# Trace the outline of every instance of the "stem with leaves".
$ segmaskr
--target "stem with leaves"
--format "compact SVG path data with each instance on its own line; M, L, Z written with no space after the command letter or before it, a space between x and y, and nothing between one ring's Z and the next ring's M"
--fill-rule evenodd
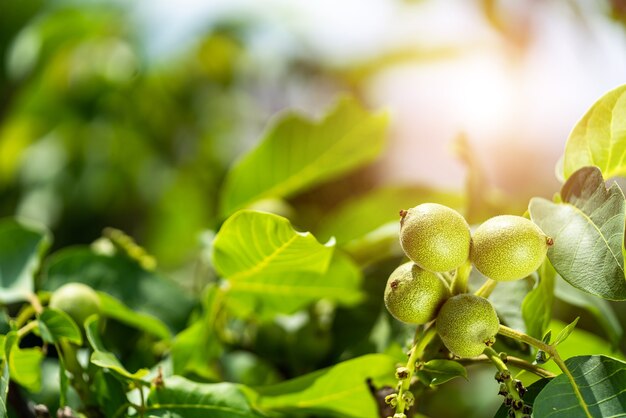
M505 403L510 406L515 418L523 418L530 415L523 411L524 405L521 395L522 385L512 378L512 376L505 363L498 353L490 347L486 347L484 353L499 371L496 375L496 380L501 383L500 395L505 396Z
M579 403L585 414L589 418L593 418L581 393L577 385L573 376L560 356L555 346L541 341L521 332L502 325L500 325L499 334L521 341L541 350L550 356L570 382L576 397L579 401Z

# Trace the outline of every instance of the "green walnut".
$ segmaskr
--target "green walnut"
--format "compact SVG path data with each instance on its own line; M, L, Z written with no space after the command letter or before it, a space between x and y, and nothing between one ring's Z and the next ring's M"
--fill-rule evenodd
M385 305L392 316L401 321L406 323L423 324L431 321L436 318L438 311L447 298L450 297L450 290L446 282L434 273L424 270L412 262L408 262L395 269L388 279L384 295Z
M401 211L401 219L400 242L405 253L410 259L424 269L435 272L444 272L454 270L467 260L469 256L471 238L469 226L463 217L456 211L443 205L432 203L424 203L406 211Z
M539 268L545 258L548 248L552 243L552 239L546 236L537 225L524 217L509 215L504 215L491 218L478 227L473 235L470 258L475 267L485 276L497 281L511 281L524 278Z
M86 319L92 315L100 312L100 300L96 292L90 287L81 283L69 283L60 287L52 294L49 305L52 308L61 310L68 314L81 328Z
M436 321L437 331L442 341L451 353L461 358L474 357L480 355L487 345L492 345L495 341L495 337L499 329L499 320L494 308L487 299L470 294L460 294L447 300L441 308Z

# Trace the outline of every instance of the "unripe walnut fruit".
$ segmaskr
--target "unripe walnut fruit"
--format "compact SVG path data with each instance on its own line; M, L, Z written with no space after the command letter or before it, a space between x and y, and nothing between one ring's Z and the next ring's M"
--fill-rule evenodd
M82 328L85 320L92 315L100 312L100 300L96 292L90 287L81 283L68 283L57 289L52 295L49 304L51 308L62 310L66 313Z
M400 235L400 243L407 256L414 262L424 269L435 272L444 272L454 270L468 259L470 248L470 229L464 218L456 211L443 205L432 203L424 203L401 213L402 217Z
M431 321L436 318L438 310L450 295L450 290L447 284L437 274L424 270L412 262L408 262L395 269L388 279L384 295L385 305L392 316L401 321L406 323L423 324Z
M442 341L448 350L456 356L464 358L478 356L483 352L486 346L494 343L496 335L499 329L499 320L494 308L487 299L471 294L461 294L450 298L446 301L439 312L436 323L437 331Z
M524 278L539 268L545 257L549 246L553 242L533 222L523 217L510 215L502 215L489 219L477 228L473 235L470 257L474 265L483 275L497 281L511 281Z

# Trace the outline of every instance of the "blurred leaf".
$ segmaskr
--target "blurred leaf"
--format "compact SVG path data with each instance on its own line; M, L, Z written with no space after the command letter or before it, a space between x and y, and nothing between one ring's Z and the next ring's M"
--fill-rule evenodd
M535 382L526 388L527 390L522 399L526 405L533 406L536 398L539 394L552 379L543 378ZM509 418L509 411L510 407L503 403L494 416L494 418Z
M398 212L402 209L408 209L425 202L436 202L457 209L461 208L463 204L463 197L456 193L439 191L421 186L389 186L376 189L348 201L325 216L318 228L318 235L325 238L335 237L339 246L345 244L352 240L360 238L386 224L394 221L399 225L400 217Z
M54 254L49 258L44 277L43 288L47 290L53 290L69 282L79 282L106 293L122 301L125 305L134 310L147 313L158 318L168 325L171 329L176 330L183 327L194 304L191 298L184 293L181 288L154 272L149 272L142 268L134 261L120 254L110 255L97 254L87 247L75 247L62 250Z
M49 343L55 344L60 341L61 338L65 338L70 341L78 345L82 345L82 337L81 332L76 323L63 311L51 308L45 308L38 317L38 321L39 331L43 340Z
M27 295L34 291L34 274L39 268L44 253L49 248L51 239L49 233L42 228L12 219L0 220L0 303L12 303L25 300Z
M554 269L547 258L546 258L538 270L538 279L534 288L527 294L522 303L522 314L526 327L526 333L534 337L539 339L544 335L552 317L552 310L554 298L554 293L556 273Z
M204 384L194 382L179 376L172 376L165 379L163 386L154 386L150 392L147 401L147 412L149 416L175 418L233 418L237 417L244 418L261 418L265 416L253 407L244 386L228 383Z
M427 362L417 371L417 376L426 386L437 386L447 382L457 377L463 377L467 380L467 371L464 366L453 360L443 360L435 359Z
M109 417L113 417L120 412L121 407L128 404L128 400L126 396L126 392L121 382L110 373L103 369L100 369L95 375L93 379L94 391L96 401L100 407L105 416Z
M373 379L379 385L387 384L391 385L395 384L395 360L391 357L380 354L371 354L343 362L326 369L321 370L278 384L264 387L257 389L260 395L259 404L262 408L285 413L309 413L317 415L328 415L358 418L378 418L378 406L366 383L367 379Z
M344 245L342 249L361 266L367 266L379 261L394 257L405 257L404 253L400 245L399 238L400 226L398 222L394 221L386 224L365 235L360 238L352 240Z
M602 327L613 346L617 347L623 336L623 330L619 320L609 303L603 299L597 297L581 291L571 286L559 278L556 282L555 293L556 297L572 305L585 309L593 315L596 320Z
M67 400L69 384L69 380L67 374L67 369L62 355L58 356L59 374L59 407L65 407L67 404ZM56 345L57 352L61 352L59 345ZM81 337L82 340L82 334Z
M110 370L122 378L136 382L140 380L150 372L146 369L141 369L134 373L129 372L112 353L107 350L101 340L100 335L98 330L99 326L99 319L97 315L93 315L85 321L85 331L89 342L93 350L93 352L90 359L91 363L102 368Z
M507 282L499 282L497 286L488 298L494 307L502 323L510 327L526 332L526 325L523 316L522 307L524 299L529 290L530 286L528 280L518 280ZM472 274L479 273L474 268Z
M38 392L41 388L41 363L44 357L40 348L21 348L14 346L11 350L9 356L10 378L31 392Z
M577 386L583 397L586 408L591 415L587 414L574 392L572 385L566 376L562 374L551 380L539 394L536 399L534 405L533 415L537 417L554 417L575 418L620 416L624 415L626 400L626 363L606 356L580 356L564 360L567 366L573 376Z
M559 344L558 351L562 359L583 355L591 355L602 354L621 359L626 359L620 351L612 349L610 344L605 340L590 332L578 328L574 328L568 338ZM557 335L565 329L567 324L557 320L553 320L550 324L550 328L552 331L552 335ZM560 369L552 360L541 366L555 373L559 373Z
M222 305L222 300L224 296L222 289L215 285L211 285L207 288L203 303L203 314L201 318L176 336L171 348L171 355L174 374L185 375L192 373L206 379L219 380L219 374L215 369L215 362L222 353L222 345L215 331L217 317Z
M11 351L14 346L14 343L17 338L17 332L12 331L6 335L0 335L0 417L5 417L7 414L7 396L9 388L10 372L9 362L8 359Z
M624 219L626 215L626 204L623 193L616 183L607 189L599 169L594 167L587 167L581 169L572 175L562 188L561 195L564 203L558 204L539 198L532 198L529 208L532 219L546 234L554 239L554 244L548 250L548 257L558 274L573 286L591 294L613 300L626 300L626 281L624 273L624 256L622 252L624 240Z
M553 346L557 346L567 339L571 334L574 330L579 319L579 317L576 318L576 319L569 324L562 330L560 332L556 337L554 341L551 343Z
M165 340L171 339L171 334L167 326L157 318L151 315L133 311L127 307L121 302L108 294L103 292L97 292L101 303L100 312L102 316L109 317L132 327L146 332Z
M333 257L333 246L320 244L310 233L301 233L294 230L287 219L272 214L245 210L238 212L226 221L214 240L213 249L213 257L214 265L219 274L228 281L227 294L227 302L237 315L245 316L255 313L269 315L280 312L291 313L314 301L325 298L348 304L356 303L360 297L358 287L361 278L359 269L346 257L338 254Z
M589 166L595 166L600 169L605 178L626 175L626 119L622 116L626 111L626 85L612 90L599 99L587 112L574 128L567 141L564 157L564 174L566 179L573 175L579 169Z
M320 121L313 121L295 113L285 115L268 131L257 147L244 156L228 173L222 190L221 203L221 215L226 216L261 199L287 197L318 184L332 179L372 161L382 150L387 122L387 116L383 114L373 115L361 107L355 100L344 98Z

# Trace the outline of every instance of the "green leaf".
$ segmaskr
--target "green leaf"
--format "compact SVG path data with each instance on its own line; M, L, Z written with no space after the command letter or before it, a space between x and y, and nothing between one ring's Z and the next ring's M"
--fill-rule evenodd
M51 238L48 232L41 227L12 219L0 220L0 303L7 304L25 300L28 294L34 292L34 274L39 268L43 255L50 245Z
M86 284L95 289L106 293L119 300L133 310L150 314L163 321L169 327L174 330L182 329L186 324L187 318L195 302L179 286L154 272L145 270L134 261L120 254L110 255L97 254L88 247L75 247L59 251L51 256L48 261L44 276L43 288L52 291L69 282L78 282Z
M554 298L554 293L556 273L554 269L547 258L546 258L538 271L538 278L536 286L525 297L522 304L522 314L526 327L526 333L536 338L540 339L545 333L552 317L552 309Z
M2 360L0 363L0 417L5 417L8 415L7 404L7 397L9 386L9 381L10 377L8 361Z
M557 204L541 198L532 199L529 207L532 219L546 234L554 239L554 244L548 250L548 257L558 274L574 287L594 295L613 300L626 300L626 282L624 274L624 257L622 251L624 239L624 219L626 215L626 203L621 189L615 183L607 190L599 170L594 167L587 167L576 172L564 185L561 192L563 203Z
M170 340L171 334L167 326L157 318L151 315L135 311L127 307L120 301L106 293L102 292L97 292L101 303L100 310L101 315L113 319L137 329L141 330L156 336L164 340Z
M343 245L355 239L359 239L388 223L393 222L397 225L396 238L399 231L400 220L399 211L403 209L408 209L422 203L431 202L443 204L457 209L463 206L463 197L457 193L444 192L420 186L390 186L379 188L363 195L349 200L323 218L317 230L317 235L326 238L335 237L339 246Z
M22 349L16 346L11 349L9 356L9 366L11 379L13 380L31 392L38 392L41 388L41 363L44 357L42 351L38 348L26 348Z
M626 363L606 356L580 356L567 359L565 363L570 371L583 398L582 402L576 397L572 385L565 375L561 374L548 383L535 399L533 415L537 417L572 418L623 416L626 410L626 390ZM589 410L590 415L585 413L584 406Z
M569 324L559 333L555 339L550 345L557 346L567 339L574 330L579 320L579 316L576 319Z
M371 354L343 362L326 369L321 370L278 384L264 387L257 389L260 395L259 404L262 408L287 413L331 413L336 416L348 418L379 418L377 404L366 383L367 379L373 379L377 386L394 384L395 360L390 356L379 354Z
M596 320L603 328L609 340L614 347L617 347L623 336L623 329L617 316L609 303L605 300L581 291L567 284L566 282L559 278L556 283L555 293L556 297L572 305L583 308L590 312Z
M497 286L488 298L494 307L501 322L508 326L526 332L525 323L522 316L522 306L524 298L528 293L531 285L527 280L519 280L507 282L499 282ZM477 274L476 268L471 273Z
M568 139L565 150L563 167L565 178L568 178L580 168L588 166L598 166L606 178L626 175L626 118L622 115L626 114L626 84L611 91L598 100L575 126Z
M59 406L62 408L67 405L67 396L69 384L69 380L67 374L67 370L63 356L58 356L59 368ZM57 353L63 352L62 351L57 343L56 347Z
M154 386L147 397L147 411L150 416L173 418L261 418L265 416L252 406L249 393L243 386L230 383L202 384L190 381L178 375L165 378L163 387Z
M171 347L171 356L174 374L183 375L192 374L210 380L219 380L219 374L215 366L215 361L222 354L223 348L216 332L216 320L221 309L224 292L216 285L211 285L207 288L203 303L203 313L201 318L176 336Z
M464 366L453 360L443 360L435 359L427 362L421 367L417 373L417 377L427 386L436 386L447 382L457 377L463 377L467 380L467 371Z
M45 308L38 317L38 325L41 336L44 341L53 344L57 343L61 338L65 338L78 345L82 345L82 337L81 332L76 323L63 311L51 308Z
M346 257L338 253L333 258L333 247L320 244L312 234L296 232L287 219L272 214L245 210L238 212L226 221L214 240L213 251L213 263L219 274L227 280L227 304L237 315L244 316L256 313L267 316L277 313L291 313L314 301L325 298L349 305L358 302L361 296L358 288L361 278L360 270Z
M103 369L101 369L94 375L93 382L94 387L93 392L95 399L105 416L110 417L114 417L124 405L128 405L128 401L124 385L110 373Z
M285 114L266 134L257 147L244 156L228 173L222 191L220 212L224 217L261 199L287 197L321 183L332 179L372 161L382 150L387 123L386 114L373 115L362 108L354 99L343 99L320 121L314 121L297 114Z
M93 352L90 359L91 363L102 368L110 370L123 379L136 382L140 380L150 372L146 369L141 369L134 373L129 372L112 353L107 350L101 340L99 332L99 319L97 315L93 315L85 321L85 329L88 340L93 350Z

